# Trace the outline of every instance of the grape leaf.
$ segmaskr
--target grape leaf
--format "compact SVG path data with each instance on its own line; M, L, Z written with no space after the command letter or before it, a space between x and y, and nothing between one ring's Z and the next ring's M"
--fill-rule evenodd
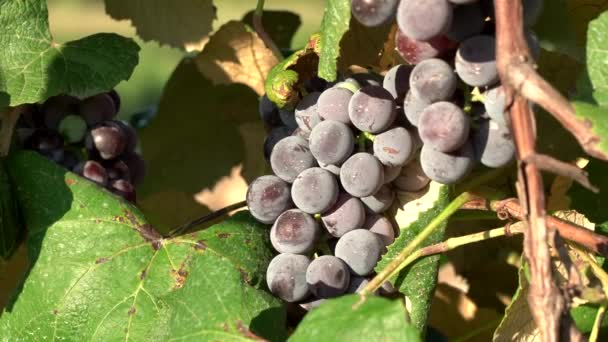
M318 76L329 81L334 81L337 77L337 61L340 54L340 43L344 34L348 31L351 15L350 0L327 0L325 11L321 24L320 31L321 36L320 41L319 65Z
M606 62L608 59L608 50L606 47L608 43L608 11L589 23L587 49L586 48L587 56L587 65L589 77L594 90L604 92L608 92L608 63Z
M259 37L241 22L231 21L220 27L218 31L214 33L200 54L195 58L199 71L215 84L227 84L240 83L248 86L261 96L264 92L264 83L272 67L278 63L278 59Z
M382 258L376 267L377 273L386 267L415 236L423 230L431 220L437 216L449 203L449 188L432 181L428 188L418 193L398 193L398 211L395 218L401 228L399 236L392 245L388 247L388 251ZM411 309L408 308L412 323L417 329L423 331L427 320L437 279L437 275L439 264L439 256L435 255L420 259L394 277L391 281L408 299L411 304ZM423 244L427 245L437 243L443 240L445 228L445 223L441 228L436 230Z
M245 85L214 85L199 72L194 59L187 58L179 64L166 85L158 107L158 114L151 123L140 131L141 148L148 165L148 172L142 185L138 190L138 202L150 222L160 227L173 228L210 211L195 201L195 195L204 189L211 189L222 177L230 175L231 170L240 164L244 165L242 175L248 181L263 174L266 166L262 146L265 134L264 128L257 112L258 95ZM241 129L245 124L248 128L246 137ZM242 193L243 200L246 193Z
M335 299L328 300L306 315L289 340L294 342L301 341L405 341L410 342L421 341L420 334L407 320L407 313L401 301L391 301L383 298L373 297L369 298L359 306L354 308L360 297L356 295L348 295Z
M595 194L584 188L575 182L567 195L571 198L571 208L585 215L592 223L600 224L608 222L608 214L605 209L608 205L608 192L604 190L608 188L608 177L606 177L608 170L608 164L591 158L589 163L584 170L588 173L588 177L591 183L603 191Z
M266 32L280 49L290 49L293 37L298 29L301 25L301 21L300 16L295 13L289 11L271 10L263 10L262 23ZM253 10L246 13L243 18L242 21L251 27L253 27L253 15L255 11Z
M100 33L77 40L61 44L53 41L49 28L47 7L45 0L26 0L20 1L0 0L0 47L0 94L10 98L9 102L11 106L27 103L41 102L49 97L63 93L84 97L111 89L121 81L129 78L138 61L139 47L133 40L109 33Z
M338 67L339 71L347 71L350 66L354 65L378 68L385 70L396 64L403 63L402 59L395 49L395 36L397 28L395 23L395 31L391 34L393 25L387 24L375 27L367 27L358 22L355 18L351 18L349 29L344 35L340 43L340 56L338 60ZM383 58L394 62L389 65L385 65L385 69L382 69L380 65Z
M216 16L216 10L211 0L168 1L164 0L133 0L129 1L117 0L105 0L105 7L106 13L116 20L130 20L140 38L145 41L154 41L178 48L183 48L187 45L197 43L207 36L212 31L212 23Z
M17 201L14 194L12 183L9 178L6 170L5 159L0 156L0 263L9 258L12 254L17 246L20 234L24 232L19 209Z
M33 265L23 285L0 319L0 330L7 339L118 340L159 340L178 339L211 340L243 339L256 335L274 339L284 338L284 313L278 300L259 288L268 263L272 256L266 227L255 222L247 212L241 212L222 223L200 232L169 239L164 238L149 224L138 210L102 188L73 174L32 152L21 152L9 160L9 172L18 185L17 192L29 230L28 253Z

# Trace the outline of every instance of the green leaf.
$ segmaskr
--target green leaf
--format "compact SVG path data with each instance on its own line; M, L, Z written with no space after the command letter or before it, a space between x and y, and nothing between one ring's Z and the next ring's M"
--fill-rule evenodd
M13 189L12 183L8 176L4 158L0 158L0 262L4 261L11 257L17 245L20 235L23 231L23 226L17 201Z
M270 10L263 10L262 23L265 30L279 48L284 49L290 49L294 35L302 23L299 15L290 11ZM253 27L253 14L256 12L253 10L246 13L243 18L242 21L251 27Z
M11 340L28 339L47 339L85 341L142 340L160 341L177 338L196 340L238 340L257 334L272 339L284 339L284 313L278 301L265 291L258 289L263 280L267 264L272 256L266 227L255 222L247 212L241 212L224 222L203 231L171 239L163 239L137 209L93 183L73 174L31 151L15 154L9 162L9 172L18 185L17 193L29 231L28 252L33 265L24 284L0 319L0 327L3 337Z
M325 11L321 24L320 31L321 36L320 41L319 66L318 73L319 77L326 79L328 81L334 81L337 77L337 61L340 54L340 43L344 34L348 31L351 14L350 4L350 0L327 0Z
M53 41L49 28L46 0L24 0L20 1L0 0L0 47L0 92L10 97L10 105L14 106L24 103L40 102L54 95L65 93L81 97L85 97L111 89L121 81L129 78L138 61L139 47L133 40L109 33L100 33L77 40L62 44Z
M571 208L584 215L593 223L600 224L608 222L608 213L606 209L608 206L608 191L604 190L608 188L608 177L605 176L608 172L608 163L596 160L592 158L589 163L584 169L588 174L588 178L593 185L602 190L599 193L595 194L576 183L574 183L568 194L572 201Z
M361 306L356 306L360 297L356 295L348 295L335 299L329 300L307 314L289 340L294 342L301 341L403 341L412 342L421 341L420 334L406 319L407 313L402 303L398 300L392 301L383 298L375 297L368 298Z
M550 1L545 1L542 13L538 21L534 27L534 33L537 35L541 45L545 50L561 53L569 56L573 58L581 60L583 57L581 46L584 46L577 39L574 29L573 17L569 14L569 10L567 4L568 0L552 0Z
M424 195L413 193L399 194L399 199L401 203L400 213L397 213L396 220L401 226L400 234L377 265L375 272L379 272L399 254L401 250L425 228L431 220L437 216L449 203L449 187L432 182L430 186ZM436 283L440 255L435 255L420 259L402 271L391 281L407 298L411 305L409 312L412 323L418 330L423 331L426 324ZM443 241L445 229L445 223L441 228L436 230L424 243L425 246ZM404 221L400 220L400 214L407 217L408 224L404 225Z
M347 71L350 66L355 65L365 67L373 67L382 69L381 63L381 58L386 54L394 54L389 56L398 58L393 62L404 63L398 53L393 53L395 51L394 38L390 33L392 27L391 23L375 27L366 27L360 23L353 17L350 21L349 29L344 35L340 43L340 56L338 62L338 71Z
M147 163L147 174L143 184L138 190L138 202L150 222L165 229L170 229L209 212L209 209L195 201L195 195L205 189L211 190L223 177L231 176L232 171L242 166L241 176L248 181L264 174L266 165L263 155L262 145L266 134L262 123L257 112L258 96L253 90L243 85L214 85L200 73L194 59L186 58L179 64L166 85L158 107L158 114L151 123L140 131L141 147ZM234 202L244 199L246 189L243 189L242 196Z
M116 20L130 20L138 35L144 41L154 41L174 47L183 48L190 44L196 45L211 32L213 20L216 19L216 10L211 0L168 1L164 0L132 0L128 1L118 0L105 0L106 13Z
M606 93L608 90L608 49L606 48L608 45L608 11L589 23L587 49L587 65L589 77L594 90Z

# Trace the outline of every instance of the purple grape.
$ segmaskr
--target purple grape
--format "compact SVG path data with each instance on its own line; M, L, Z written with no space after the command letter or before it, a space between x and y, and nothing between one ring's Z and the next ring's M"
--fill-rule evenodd
M61 121L67 116L75 113L79 102L77 98L67 95L59 95L57 96L51 97L44 102L41 107L41 110L43 114L45 126L50 129L57 129Z
M143 181L145 177L146 171L146 164L144 160L138 153L132 152L128 152L121 155L120 160L124 162L128 167L131 179L130 180L133 185L136 186L140 185Z
M350 275L348 267L342 260L330 255L323 255L313 260L307 268L306 279L309 288L313 294L320 298L330 298L339 296L345 292L350 282Z
M506 95L502 86L497 86L488 90L483 93L484 97L484 106L486 111L490 118L500 124L506 126L507 124L505 117L506 107Z
M111 182L110 186L110 190L114 193L120 196L126 200L132 203L136 203L136 196L135 189L131 183L127 181L122 179L118 179Z
M89 127L95 126L105 121L113 119L117 113L116 104L113 98L107 93L97 94L84 100L80 104L79 111Z
M385 89L379 86L367 86L362 88L353 95L349 103L349 116L351 121L355 127L362 131L373 133L378 133L384 131L391 125L395 118L396 110L394 99L390 93Z
M280 126L272 129L269 133L265 139L263 146L264 156L266 160L270 160L271 153L275 145L281 140L291 135L292 131L288 127L284 126Z
M120 160L110 160L112 161L107 161L102 164L106 169L108 175L108 179L111 181L120 180L118 179L124 180L128 182L132 181L131 173L128 166L124 161Z
M356 197L365 197L374 194L384 182L382 165L372 154L362 152L353 155L341 166L340 179L342 185L346 192Z
M341 167L333 164L325 164L321 162L319 162L319 167L320 167L323 169L328 171L334 175L338 176L339 178Z
M400 174L403 167L404 166L398 165L400 166L393 166L383 165L384 173L384 183L386 184L394 181Z
M94 127L87 135L85 141L85 145L88 151L94 155L98 153L102 159L112 159L121 155L125 149L126 143L126 137L122 129L116 125L112 124L104 124Z
M393 18L396 8L400 0L352 0L351 5L351 11L356 20L363 25L369 27L379 26L388 22Z
M103 186L107 185L108 179L107 174L105 168L101 164L97 162L92 160L88 160L79 164L74 168L74 172L90 180Z
M451 152L461 147L466 141L468 137L470 125L469 118L462 109L449 102L437 102L427 107L421 114L418 125L418 129L421 139L425 145L441 152Z
M470 142L467 142L457 151L449 153L440 152L427 145L422 146L420 157L420 163L424 172L429 178L442 184L453 184L463 179L470 171L474 165L474 151Z
M41 152L55 150L62 148L64 143L63 138L56 131L48 129L39 129L34 131L32 135L26 140L25 145L26 148Z
M302 138L307 141L309 140L310 136L310 132L307 132L299 128L296 128L291 134L291 136L296 136Z
M382 250L382 243L376 234L364 229L356 229L347 233L338 240L335 250L335 256L341 259L346 263L353 274L363 276L370 274L376 265L380 257Z
M305 254L309 252L314 248L316 240L320 232L319 225L312 216L297 209L292 209L284 212L278 217L274 223L270 232L270 239L273 246L279 253Z
M353 95L352 91L346 88L338 86L335 86L324 91L320 96L317 103L317 109L320 116L326 120L333 120L338 121L347 125L351 123L349 118L348 105Z
M109 125L114 125L120 128L125 136L125 146L124 151L128 152L132 152L136 149L138 141L137 133L135 129L128 123L124 121L117 120L113 120L106 123Z
M305 96L298 104L295 110L295 119L299 128L305 131L310 132L322 119L319 114L318 109L317 103L319 98L321 94L320 92L313 92Z
M321 218L324 225L327 230L332 236L339 237L343 236L347 232L361 227L365 219L365 212L362 202L357 198L345 193L340 193L338 198L335 204L323 214Z
M478 160L484 165L488 167L497 168L505 166L513 160L515 156L515 145L511 134L508 128L492 120L482 120L473 132L473 144Z
M362 202L365 208L368 213L373 213L377 214L382 213L389 209L393 203L395 199L395 194L391 188L384 184L376 193L370 196L365 197L361 198L361 202ZM361 227L361 225L358 226Z
M394 242L395 238L395 232L392 224L389 219L383 216L379 215L368 215L368 216L363 226L363 228L368 230L376 234L384 246L389 246Z
M285 126L291 130L298 128L298 124L296 120L294 111L293 110L283 109L279 109L279 114L281 121Z
M457 77L452 67L442 60L434 58L425 60L416 65L412 71L410 79L410 87L411 91L416 97L432 103L439 101L448 100L454 93L457 87L458 82ZM404 105L406 112L407 114L407 107Z
M483 31L485 24L485 17L479 3L473 3L473 4L462 6L458 6L454 8L452 24L446 35L450 39L453 41L458 42L475 35L479 34Z
M307 213L312 214L323 213L332 207L337 200L339 191L337 182L335 178L330 172L318 167L314 167L306 170L299 174L293 183L291 191L291 195L294 203L299 209Z
M307 256L292 254L279 254L273 258L267 268L266 279L269 290L278 297L288 302L295 302L306 298L309 294L309 287L306 281L306 277L307 269L310 264L310 260Z
M421 114L425 108L432 104L432 102L418 97L410 90L406 95L403 106L405 114L409 122L414 126L418 126L419 119Z
M359 276L351 276L349 286L346 292L351 294L358 293L369 284L369 280L367 278Z
M294 136L289 136L279 141L273 148L270 159L270 164L274 174L288 183L292 183L301 172L316 165L314 158L310 151L308 142L302 138Z
M396 127L375 136L373 143L373 147L374 155L382 164L390 166L397 166L404 165L411 157L414 151L413 141L408 131L402 127Z
M397 10L396 18L400 30L409 37L422 41L427 41L444 33L449 29L452 21L452 7L447 0L427 0L423 1L417 0L401 0Z
M112 90L106 93L112 98L115 108L116 113L118 113L120 111L121 105L121 100L119 95L116 90L112 89Z
M293 204L291 200L289 184L277 177L272 175L262 176L256 179L249 185L246 197L247 205L252 216L262 223L267 224L273 223L279 216L283 212L293 207Z
M281 119L279 115L279 111L275 104L271 101L270 101L266 95L264 95L259 99L258 110L261 118L264 123L271 127L281 126Z
M499 78L496 64L495 43L494 37L483 35L478 35L463 41L457 51L455 62L456 71L461 80L467 84L474 87L481 87L490 86L498 82Z
M310 150L312 154L320 163L329 164L334 164L339 165L350 156L354 148L355 140L352 132L350 128L341 122L330 120L325 120L314 127L310 135Z
M414 192L419 191L426 187L429 184L430 180L426 175L421 167L419 159L415 159L404 166L402 170L400 175L393 181L393 185L398 189L402 191L410 192Z
M410 75L412 71L412 67L407 65L400 64L395 66L388 70L384 77L383 83L383 87L390 92L396 101L401 102L409 90L409 83Z
M415 65L424 60L439 57L456 48L456 44L448 39L443 35L435 37L427 41L419 41L411 38L404 34L402 31L398 30L395 37L395 43L397 51L409 65Z

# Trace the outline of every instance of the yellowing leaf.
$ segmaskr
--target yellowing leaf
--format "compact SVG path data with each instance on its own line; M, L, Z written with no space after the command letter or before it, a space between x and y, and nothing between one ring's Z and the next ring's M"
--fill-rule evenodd
M407 227L419 219L420 214L434 207L436 203L443 186L436 182L431 182L429 186L417 192L397 192L397 200L399 206L395 215L395 220L400 228Z
M224 84L241 83L250 87L260 96L264 94L264 82L273 66L278 63L278 59L257 35L246 27L242 22L230 21L219 29L210 39L203 50L196 58L196 63L200 72L215 84Z

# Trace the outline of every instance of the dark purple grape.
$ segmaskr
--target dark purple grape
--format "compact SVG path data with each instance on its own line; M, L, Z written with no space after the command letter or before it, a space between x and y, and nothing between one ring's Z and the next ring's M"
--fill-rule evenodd
M292 183L301 172L316 165L315 159L311 153L308 142L302 138L294 136L289 136L278 142L273 149L270 159L270 164L274 174L288 183Z
M270 239L273 246L278 253L284 253L305 254L309 252L314 248L317 238L320 233L320 229L318 223L312 216L297 209L292 209L284 212L278 217L274 223L270 232Z
M382 243L376 234L364 229L356 229L347 233L338 240L335 250L335 256L343 260L349 267L352 273L356 275L363 276L370 274L376 265L380 257L383 247Z
M318 167L314 167L306 170L299 174L293 183L291 190L291 194L294 204L301 210L307 213L312 214L323 213L332 207L337 200L339 191L337 182L335 178L330 172Z
M127 152L132 152L136 149L138 141L137 133L135 129L128 123L124 121L116 120L112 120L105 124L112 125L116 125L121 129L125 136L125 146L124 150Z
M323 214L321 218L324 225L327 230L332 236L339 237L343 236L347 232L361 227L365 219L365 213L364 208L360 200L345 193L340 193L340 194L335 204Z
M92 127L106 121L113 119L117 115L116 105L112 97L107 93L103 93L89 97L80 103L79 111L89 127Z
M412 70L412 66L399 64L395 66L388 70L384 77L383 83L383 87L390 92L396 101L400 102L404 99L405 95L409 90L409 83L410 75Z
M453 184L463 179L471 170L474 167L475 155L473 148L470 142L466 142L458 151L447 153L440 152L427 145L423 145L420 156L420 164L425 174L431 179L442 184Z
M515 145L511 134L508 128L492 120L482 120L473 132L473 145L478 159L483 165L494 168L502 167L513 161L515 154Z
M339 296L345 292L350 282L350 273L347 265L342 260L330 255L323 255L313 260L308 267L306 273L306 281L312 293L320 298L330 298Z
M384 183L386 184L391 182L395 180L400 174L403 167L404 166L393 166L383 165L384 173Z
M262 223L269 224L274 222L279 216L283 212L293 207L293 204L291 200L289 184L274 175L267 175L258 178L251 182L248 188L246 199L249 210L253 217Z
M432 104L432 102L425 99L422 99L418 97L410 90L406 95L403 106L404 112L409 122L414 126L418 126L419 119L421 114L425 108Z
M310 263L310 259L306 256L293 254L279 254L273 258L268 266L266 274L266 279L269 290L278 297L288 302L295 302L306 298L309 294L309 287L306 281L306 275L307 269Z
M116 90L113 89L106 93L112 98L115 107L115 111L117 114L120 110L121 106L121 100L119 95Z
M75 151L70 149L66 149L63 153L63 157L60 163L64 167L69 170L73 170L81 161L81 158L79 154Z
M296 120L294 111L293 110L285 109L279 109L279 114L281 121L285 126L291 130L298 128L298 124Z
M394 242L395 238L395 232L392 224L389 219L383 216L379 215L368 215L368 216L363 226L363 228L368 230L376 234L384 246L388 246Z
M400 166L405 164L411 157L414 151L414 147L412 139L408 131L402 127L395 127L377 135L376 136L373 142L373 147L374 155L383 165L394 166Z
M368 285L369 281L368 279L360 276L352 276L351 274L349 286L346 292L351 294L358 293L364 288Z
M421 114L418 124L418 129L421 139L425 145L441 152L451 152L461 147L468 139L470 124L469 118L461 108L449 102L437 102L427 107Z
M384 182L382 165L372 154L362 152L353 155L341 166L340 177L341 184L346 191L353 196L358 197L365 197L374 194Z
M431 103L450 99L457 87L458 82L457 77L453 69L445 61L434 58L425 60L416 65L412 71L410 79L410 87L411 91L416 97L427 101ZM405 109L407 114L407 106Z
M288 127L284 126L280 126L272 129L269 133L265 139L263 146L264 156L266 160L270 160L271 153L275 145L281 140L289 136L291 136L292 132Z
M449 51L457 48L456 44L448 39L443 35L435 37L427 41L418 41L407 36L402 32L399 29L396 34L395 41L397 52L402 56L405 61L411 65L415 65L426 59L441 57Z
M467 84L474 87L481 87L490 86L498 82L499 78L496 64L495 43L494 37L483 35L478 35L463 41L457 51L455 62L456 71L461 80Z
M427 41L444 33L449 29L451 24L453 11L452 7L447 0L427 0L423 1L417 0L401 0L397 10L396 16L398 25L401 31L408 36L414 39L422 41Z
M446 35L452 41L458 42L475 35L479 34L483 31L485 24L485 17L479 3L473 3L473 4L455 7L451 26Z
M319 162L319 167L320 167L339 177L340 173L340 166L339 166L332 164L324 164L321 162Z
M108 179L107 174L105 168L101 164L97 162L92 160L87 160L89 161L82 162L75 166L74 172L86 178L103 186L107 185Z
M305 131L310 132L322 119L319 114L318 109L318 100L321 94L320 92L314 92L310 93L303 97L296 107L295 112L295 119L299 128Z
M376 193L370 196L360 198L367 212L368 213L372 213L379 214L384 212L391 207L395 199L395 194L391 188L387 185L383 185ZM359 224L359 229L361 226Z
M351 121L355 127L362 131L373 133L378 133L387 129L394 121L396 113L396 107L393 96L385 89L379 86L367 86L362 88L354 94L349 103L349 116Z
M34 104L24 104L23 109L17 123L17 128L32 128L30 129L41 128L44 124L44 115L41 111L40 105Z
M94 155L98 154L103 159L112 159L121 155L125 149L126 143L126 138L122 129L116 125L110 124L104 124L94 127L87 135L85 141L85 145L88 151Z
M351 123L349 118L348 107L349 102L353 95L352 91L344 87L338 85L324 91L320 96L317 103L317 109L320 116L326 120L333 120L341 122L347 125Z
M145 177L146 171L146 164L142 157L138 153L132 152L128 152L120 156L120 160L124 162L128 167L130 173L131 179L131 183L135 186L140 185L143 181Z
M419 191L426 187L429 184L430 180L426 175L421 166L418 157L406 165L403 168L400 175L393 181L393 185L398 189L402 191L410 192L414 192Z
M77 98L67 95L59 95L57 96L51 97L44 102L41 107L42 114L44 118L44 123L47 128L52 129L57 129L64 117L76 113L79 102Z
M396 8L400 0L351 0L351 11L356 20L363 25L369 27L379 26L388 22L393 18Z
M40 154L50 160L58 164L60 164L62 161L64 157L64 149L62 148L57 148L59 149L49 150L44 150L36 151Z
M268 99L267 95L262 95L264 96L260 97L258 108L259 113L262 120L265 124L271 127L281 126L281 120L278 109L274 103Z
M350 128L343 123L331 120L325 120L314 127L310 135L310 151L315 158L321 163L339 165L349 157L354 149L355 139Z
M502 86L497 86L488 90L483 93L484 97L484 106L486 111L490 118L500 124L506 126L507 124L505 117L506 107L506 95Z
M302 138L307 141L309 140L310 136L310 132L307 132L299 128L296 128L291 134L291 136L296 136Z
M112 181L121 179L129 182L130 184L132 177L128 165L124 161L120 160L112 160L108 161L102 162L102 164L106 169L108 176L109 180Z
M25 147L37 151L45 151L56 150L62 148L64 143L63 138L56 131L48 129L38 129L27 139L25 143Z
M126 200L132 203L136 203L136 196L135 189L131 183L123 179L118 179L110 182L110 190L114 193L120 196Z

